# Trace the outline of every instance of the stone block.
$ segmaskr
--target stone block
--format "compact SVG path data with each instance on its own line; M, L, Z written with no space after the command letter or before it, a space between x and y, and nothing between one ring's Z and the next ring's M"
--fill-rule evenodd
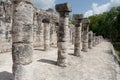
M18 43L16 43L12 45L12 51L13 63L18 64L26 65L32 62L32 59L33 47L31 44L26 44L22 43L24 44Z
M57 4L55 7L57 12L71 12L72 10L71 6L69 5L71 4L65 3L61 4Z

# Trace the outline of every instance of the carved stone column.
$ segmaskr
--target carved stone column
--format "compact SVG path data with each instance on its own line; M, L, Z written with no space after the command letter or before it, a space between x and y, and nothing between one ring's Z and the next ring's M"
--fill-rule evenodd
M91 31L90 30L89 35L88 46L91 50L93 46L93 32Z
M67 47L68 43L68 37L69 33L68 32L69 28L68 30L69 20L69 13L71 10L71 8L69 4L65 3L61 4L57 4L56 7L56 11L59 12L60 17L59 21L58 34L58 53L57 64L62 67L66 67L67 65L67 53L68 45Z
M5 52L6 42L6 28L5 15L5 8L4 10L5 6L4 4L6 4L2 1L0 1L0 44L1 48L0 46L1 51L0 52L3 52L1 53Z
M38 45L37 36L37 31L38 23L37 18L38 14L35 10L34 14L33 23L33 45L34 47L38 47L39 43Z
M95 43L95 38L96 34L94 32L93 34L93 46L94 48L96 44Z
M84 28L83 33L83 38L82 51L87 52L88 50L88 36L89 26L89 22L91 22L87 19L83 19L83 30Z
M44 50L47 51L50 49L50 26L49 22L50 24L50 19L46 18L45 19L44 18L42 22L44 23Z
M81 32L82 26L82 22L81 22L83 18L83 15L81 14L74 14L75 24L75 38L74 51L74 55L79 57L81 52Z
M32 0L13 0L13 18L12 35L12 41L13 39L12 46L12 51L13 67L13 80L33 80L32 75L32 68L31 68L33 48L33 7Z

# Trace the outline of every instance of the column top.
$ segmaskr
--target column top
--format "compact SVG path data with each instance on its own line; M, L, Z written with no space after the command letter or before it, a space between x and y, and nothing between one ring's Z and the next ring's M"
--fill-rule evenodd
M76 20L82 20L83 18L83 14L73 14L73 18Z
M83 24L89 24L90 22L90 20L86 18L85 17L82 21Z
M64 3L60 4L56 4L55 8L57 12L71 12L72 10L71 5L67 3Z

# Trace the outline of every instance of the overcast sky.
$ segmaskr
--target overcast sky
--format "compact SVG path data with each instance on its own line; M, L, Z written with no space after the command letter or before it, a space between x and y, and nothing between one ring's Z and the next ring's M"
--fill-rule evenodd
M83 15L86 17L96 14L100 14L109 10L110 9L112 8L110 7L119 6L120 4L120 0L34 0L34 4L38 7L42 8L43 9L53 8L54 9L55 4L67 2L71 4L72 8L72 14L79 13L85 14Z

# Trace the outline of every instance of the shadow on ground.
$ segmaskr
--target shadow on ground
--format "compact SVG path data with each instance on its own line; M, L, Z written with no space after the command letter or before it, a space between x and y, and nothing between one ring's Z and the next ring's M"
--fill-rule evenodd
M56 61L45 59L41 59L36 61L41 62L49 64L56 65L57 64Z
M12 73L11 73L4 71L2 72L0 72L0 80L13 80L12 77L13 77Z

